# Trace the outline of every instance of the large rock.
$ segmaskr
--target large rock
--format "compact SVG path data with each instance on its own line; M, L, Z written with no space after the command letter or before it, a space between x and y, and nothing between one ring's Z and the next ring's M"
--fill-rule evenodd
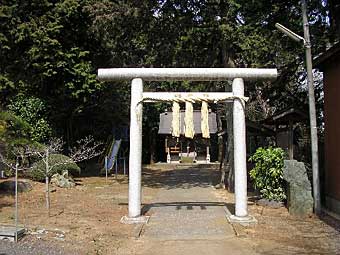
M293 160L284 160L283 178L287 181L288 185L288 192L287 196L289 213L296 216L306 216L313 213L313 204L312 189L310 181L309 181L304 163Z
M68 171L65 171L61 174L57 174L59 173L54 174L51 178L51 184L53 184L59 187L64 188L71 188L75 186L74 180L68 175Z
M15 192L15 180L6 180L8 181L1 182L0 185L0 191L4 192L2 193L14 194ZM26 192L32 190L32 186L30 182L27 180L18 180L18 192Z

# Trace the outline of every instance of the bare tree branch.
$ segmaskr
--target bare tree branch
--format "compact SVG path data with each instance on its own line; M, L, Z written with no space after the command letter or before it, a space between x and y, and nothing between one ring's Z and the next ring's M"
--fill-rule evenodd
M1 162L7 166L9 168L13 170L16 169L16 164L17 166L18 162L22 163L18 165L18 170L21 171L29 170L30 168L30 166L25 167L24 164L25 159L30 156L32 155L29 150L28 147L29 146L19 146L21 147L17 147L13 148L11 152L15 158L16 159L15 162L14 162L8 158L6 158L1 152L0 155L0 162Z
M0 161L10 168L14 170L19 161L23 163L25 158L32 156L38 157L44 164L44 169L36 168L45 176L46 190L46 206L48 211L48 215L50 215L50 192L49 185L50 179L49 179L53 169L58 166L62 165L66 165L72 163L80 162L97 156L101 154L103 150L99 150L102 143L95 142L93 137L89 136L77 141L77 145L72 149L70 154L70 158L66 158L58 162L51 162L51 155L61 152L65 143L63 141L61 138L55 138L51 139L47 145L41 145L37 144L28 146L22 146L13 148L12 154L16 157L16 162L14 163L8 159L6 159L0 152ZM31 167L25 168L23 167L20 169L24 170L31 169Z
M93 158L102 154L102 149L101 151L99 147L103 144L101 143L95 142L93 136L89 136L77 141L77 145L73 148L71 149L70 156L74 162L79 162Z

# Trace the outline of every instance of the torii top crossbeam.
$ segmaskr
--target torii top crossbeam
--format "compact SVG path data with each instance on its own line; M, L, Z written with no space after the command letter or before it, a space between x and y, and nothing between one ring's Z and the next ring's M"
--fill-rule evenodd
M136 78L140 78L146 81L182 81L186 80L195 81L219 81L228 80L236 78L241 78L245 80L275 80L278 74L276 69L250 68L104 68L102 69L98 69L98 79L103 81L118 80L130 80Z

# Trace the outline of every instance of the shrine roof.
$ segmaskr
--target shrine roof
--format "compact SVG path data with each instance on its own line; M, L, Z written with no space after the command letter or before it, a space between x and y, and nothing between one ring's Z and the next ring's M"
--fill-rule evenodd
M276 124L288 124L290 120L291 121L294 123L306 121L308 119L308 115L303 111L300 109L293 107L289 108L287 108L281 111L280 111L269 118L265 119L263 122L263 123L271 125Z

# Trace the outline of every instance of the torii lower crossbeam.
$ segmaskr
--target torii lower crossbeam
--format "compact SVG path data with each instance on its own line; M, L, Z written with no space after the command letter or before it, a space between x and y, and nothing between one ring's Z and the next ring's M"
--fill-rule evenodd
M239 97L230 92L143 92L143 102L184 102L188 101L193 102L200 102L205 101L210 103L225 102L232 102L235 98L246 100L248 99L245 97Z

